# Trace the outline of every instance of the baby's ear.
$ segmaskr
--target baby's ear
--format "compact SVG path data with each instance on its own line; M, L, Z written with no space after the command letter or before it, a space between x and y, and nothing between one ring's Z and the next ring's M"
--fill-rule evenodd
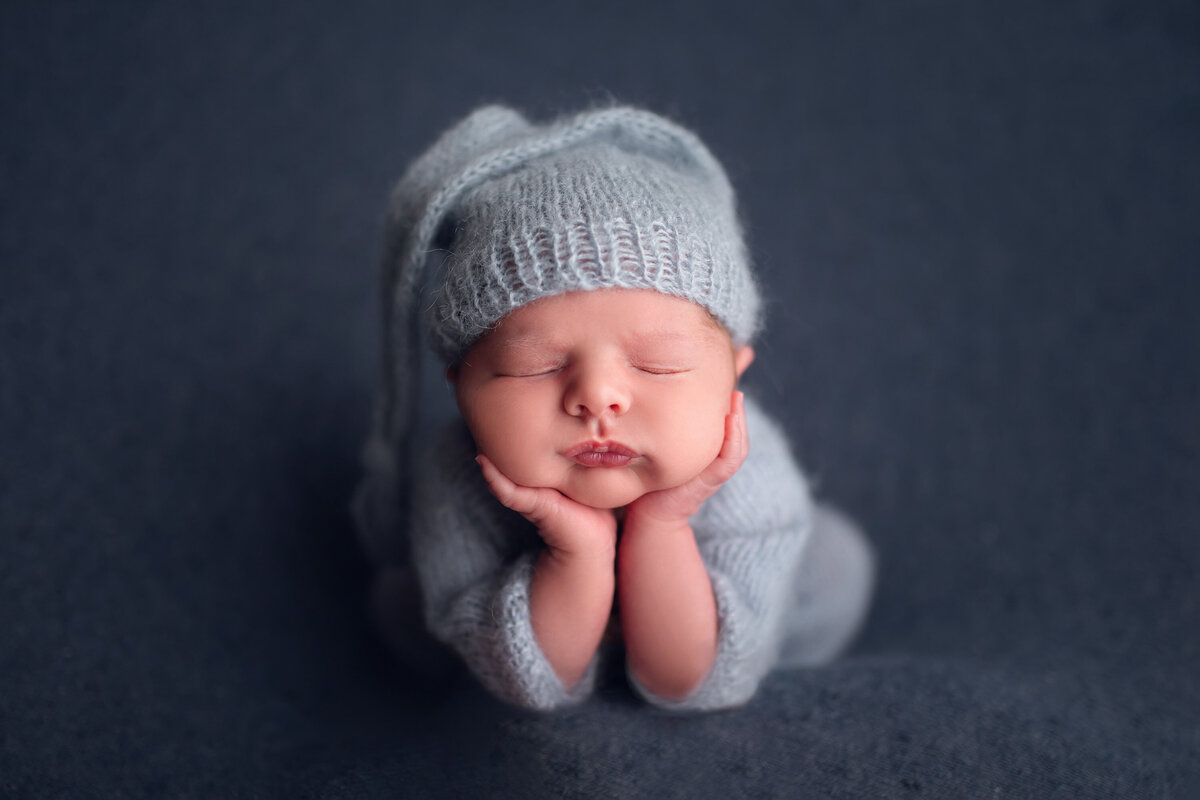
M445 370L445 376L447 380L452 386L456 386L459 375L459 365L456 363L447 366Z
M739 379L755 359L755 353L752 347L745 345L734 349L734 359L736 375Z

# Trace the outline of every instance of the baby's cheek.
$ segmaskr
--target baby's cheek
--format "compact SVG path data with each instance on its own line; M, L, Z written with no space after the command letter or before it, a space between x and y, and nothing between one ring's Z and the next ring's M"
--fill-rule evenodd
M681 483L699 474L719 455L724 439L724 419L715 422L710 414L704 414L688 421L686 428L678 428L672 448L677 462L673 470L677 475L677 482Z
M487 437L477 439L477 443L500 470L513 480L523 485L536 485L539 478L538 469L541 463L537 446L536 432L513 426L489 430Z

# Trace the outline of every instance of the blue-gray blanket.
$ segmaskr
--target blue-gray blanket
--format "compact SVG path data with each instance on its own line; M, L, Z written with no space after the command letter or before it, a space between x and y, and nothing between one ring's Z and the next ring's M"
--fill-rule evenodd
M0 17L0 767L0 797L1177 797L1200 797L1200 6L1188 1L922 3L464 3L7 3ZM538 118L614 99L661 111L696 129L730 171L771 307L749 385L788 432L821 497L854 513L879 551L877 605L857 647L835 666L773 675L744 709L689 718L649 710L619 685L570 713L538 717L501 707L455 671L423 678L399 669L369 628L366 573L347 514L377 366L377 256L387 190L406 163L448 124L485 100L510 102Z

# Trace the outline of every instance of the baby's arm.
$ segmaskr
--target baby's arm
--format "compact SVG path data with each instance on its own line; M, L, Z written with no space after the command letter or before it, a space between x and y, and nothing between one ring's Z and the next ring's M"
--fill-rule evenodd
M572 688L583 676L594 657L611 613L614 593L614 562L616 546L616 521L612 512L588 507L574 502L552 489L519 486L506 477L485 456L480 455L477 460L492 492L504 506L521 514L534 524L546 545L535 564L529 592L531 623L539 646L565 687Z
M784 431L748 398L744 405L749 440L754 444L741 468L690 519L697 546L706 567L719 618L715 659L705 679L682 700L657 694L630 671L633 684L648 701L670 710L691 711L713 710L741 705L753 695L760 681L777 659L785 614L791 614L791 589L811 529L812 507L807 482L792 457Z
M527 709L550 709L577 702L591 690L589 673L573 687L566 687L538 644L531 620L531 591L538 554L544 549L534 528L496 502L475 463L476 447L464 426L457 424L443 432L424 453L413 496L414 509L412 531L413 563L418 575L427 625L435 637L455 650L479 681L500 698Z
M622 605L621 620L630 672L645 689L667 699L683 699L699 685L711 669L717 652L718 616L712 585L688 518L739 469L749 450L743 395L735 391L726 424L725 439L719 455L703 473L682 486L645 495L628 508L618 561L618 582Z

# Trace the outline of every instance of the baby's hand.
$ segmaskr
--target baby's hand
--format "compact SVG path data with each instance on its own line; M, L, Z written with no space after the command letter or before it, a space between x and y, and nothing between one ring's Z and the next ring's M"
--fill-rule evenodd
M476 459L490 490L502 505L521 514L538 528L539 534L549 547L561 554L576 556L605 556L611 558L615 552L617 523L614 513L610 510L598 509L578 503L554 489L528 487L516 484L506 476L484 455L480 454Z
M645 494L630 505L627 512L627 519L635 516L641 521L671 524L687 524L688 519L700 510L701 505L735 474L744 462L749 452L749 443L745 419L744 393L735 390L732 395L730 412L725 418L725 437L720 452L711 464L696 477L679 486Z

